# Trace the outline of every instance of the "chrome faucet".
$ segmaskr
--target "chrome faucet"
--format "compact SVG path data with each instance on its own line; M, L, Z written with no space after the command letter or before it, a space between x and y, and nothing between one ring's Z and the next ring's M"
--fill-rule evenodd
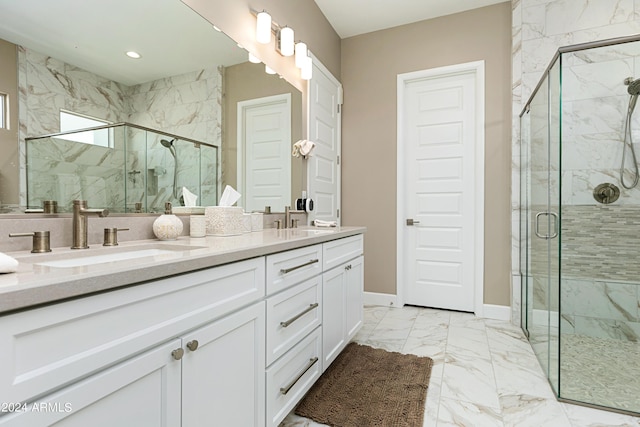
M87 200L73 200L73 218L72 222L73 236L73 243L70 249L87 249L89 248L87 240L88 222L88 216L94 214L100 217L105 217L109 215L109 211L106 209L87 209Z

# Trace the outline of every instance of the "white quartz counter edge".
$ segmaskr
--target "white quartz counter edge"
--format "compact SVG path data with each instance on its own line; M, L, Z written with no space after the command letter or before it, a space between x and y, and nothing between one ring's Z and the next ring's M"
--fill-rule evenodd
M103 247L97 244L82 252L81 256L100 255L114 250L123 251L127 248L146 244L161 245L182 245L199 246L204 248L164 255L69 268L60 268L43 266L34 261L55 258L71 252L80 253L67 248L53 248L53 252L46 254L32 254L27 251L8 253L20 262L17 273L0 274L0 314L67 299L115 289L120 287L215 266L257 257L364 233L365 227L339 227L328 229L315 229L305 228L277 230L272 229L235 236L224 237L208 236L204 238L192 238L185 236L173 241L150 240L125 242L115 247ZM309 230L319 230L317 234Z

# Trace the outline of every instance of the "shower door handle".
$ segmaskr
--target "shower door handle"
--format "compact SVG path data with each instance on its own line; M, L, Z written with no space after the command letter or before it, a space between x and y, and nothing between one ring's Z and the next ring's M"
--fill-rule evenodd
M536 214L534 231L536 236L539 238L549 240L547 239L552 239L558 236L558 215L553 212L540 212ZM540 234L539 229L539 220L542 215L549 216L553 217L554 221L553 229L553 233L544 235Z
M536 214L534 228L535 235L539 238L543 239L547 239L549 237L545 235L541 235L539 232L539 222L540 216L545 215L547 215L547 212L539 212Z
M550 212L548 213L553 219L553 224L554 222L553 230L553 234L548 237L550 239L552 239L558 236L558 223L559 221L558 214L554 212Z

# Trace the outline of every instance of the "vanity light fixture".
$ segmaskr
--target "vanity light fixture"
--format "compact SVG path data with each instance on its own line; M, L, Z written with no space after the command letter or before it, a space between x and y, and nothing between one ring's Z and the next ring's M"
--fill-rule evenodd
M271 17L267 12L263 10L262 12L258 12L256 16L257 17L256 36L256 42L263 44L269 44L271 41L272 25L272 21Z
M141 57L142 56L138 53L134 51L130 51L126 52L126 54L127 56L133 59L140 59Z
M250 52L248 54L249 61L252 63L254 63L258 64L262 62L262 61Z
M285 26L278 31L277 36L277 50L285 57L294 55L294 44L295 46L294 38L295 38L293 29L289 27Z
M265 71L267 74L271 74L272 75L276 74L276 72L268 66L266 64L265 67Z
M295 44L295 61L296 67L301 68L302 68L304 63L304 58L308 57L307 50L307 45L303 42L299 42Z
M312 72L313 65L312 58L308 56L304 59L303 67L301 69L301 78L304 80L310 80L312 77Z

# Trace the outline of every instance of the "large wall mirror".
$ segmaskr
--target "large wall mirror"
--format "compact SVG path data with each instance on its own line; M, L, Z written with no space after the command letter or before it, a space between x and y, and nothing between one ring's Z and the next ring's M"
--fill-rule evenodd
M111 0L107 2L80 2L72 0L0 0L0 56L15 50L15 59L0 58L0 83L6 78L2 70L17 70L18 97L2 103L0 114L19 116L10 133L0 131L0 149L5 157L18 159L17 164L0 169L0 213L16 213L39 208L45 200L56 200L60 212L67 211L73 199L87 199L91 207L106 207L116 213L161 211L165 201L180 205L183 186L198 196L198 206L216 205L224 185L231 185L243 194L240 204L248 211L261 210L268 204L276 212L300 196L303 186L303 160L291 156L291 145L302 138L302 93L277 75L266 75L264 65L247 63L247 52L179 0ZM125 55L131 50L142 55L136 60ZM11 92L0 86L0 95Z

